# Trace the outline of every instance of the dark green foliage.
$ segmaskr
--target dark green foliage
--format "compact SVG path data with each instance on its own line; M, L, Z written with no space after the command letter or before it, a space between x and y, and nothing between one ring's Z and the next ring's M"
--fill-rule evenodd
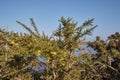
M98 72L101 76L103 80L103 78L106 79L104 78L111 80L119 80L120 78L120 65L119 67L120 63L120 57L119 59L120 55L120 51L119 49L120 45L119 47L120 41L120 35L117 31L114 35L113 33L111 36L110 35L106 41L101 40L100 37L96 37L96 41L92 42L91 41L88 45L95 49L97 52L97 54L93 54L97 57L94 59L93 57L93 61L97 62L95 61L99 62L98 65L99 65L97 69ZM96 64L95 66L97 67Z
M59 19L60 23L59 27L54 33L54 34L57 38L58 36L59 41L58 39L58 45L63 46L61 48L67 49L70 53L75 51L76 47L77 49L79 45L80 45L81 41L80 39L84 37L82 36L89 35L92 33L93 29L94 29L98 26L93 26L93 24L92 24L94 19L91 19L84 22L81 26L77 26L77 22L72 21L72 18L68 18L66 19L63 17L61 17L60 21Z

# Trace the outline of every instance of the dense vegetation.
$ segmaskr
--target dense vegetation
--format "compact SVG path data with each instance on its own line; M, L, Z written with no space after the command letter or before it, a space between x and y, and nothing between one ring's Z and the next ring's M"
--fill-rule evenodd
M80 52L82 48L81 46L83 37L87 35L92 35L92 31L97 27L92 24L94 20L95 19L90 19L84 22L83 23L82 25L78 26L76 21L75 23L71 18L64 19L66 18L62 17L61 17L60 21L59 19L60 24L57 30L53 32L52 36L48 36L44 34L40 34L32 18L29 19L34 30L35 31L32 30L27 26L19 21L16 22L19 24L28 31L30 32L28 33L19 33L11 31L7 31L3 29L0 29L0 80L119 80L120 76L120 34L117 32L108 37L109 38L105 41L101 40L100 37L96 37L96 40L93 42L89 42L88 45L89 48L93 48L96 52L97 53L90 52L86 52L82 53ZM76 50L79 55L75 56Z

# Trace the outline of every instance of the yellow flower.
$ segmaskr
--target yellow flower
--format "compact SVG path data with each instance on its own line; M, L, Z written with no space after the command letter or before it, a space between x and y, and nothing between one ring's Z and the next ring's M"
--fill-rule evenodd
M48 62L51 58L49 57L47 57Z
M60 61L63 61L65 59L62 57L61 56Z
M56 52L51 52L52 55L56 55Z
M65 66L65 64L63 63L60 65Z
M41 52L42 51L38 50L38 53L41 54Z
M63 57L65 58L67 56L66 52L63 52Z
M11 44L15 44L14 39L13 41L12 39Z
M39 49L35 54L36 56L40 56L41 55L41 51Z

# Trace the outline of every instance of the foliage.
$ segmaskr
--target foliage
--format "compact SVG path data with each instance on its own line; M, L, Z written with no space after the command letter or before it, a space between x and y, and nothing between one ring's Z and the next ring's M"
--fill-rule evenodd
M92 24L94 19L92 19L85 21L82 25L78 26L77 27L77 22L74 22L71 17L66 19L62 16L60 20L60 24L58 28L54 33L53 31L53 36L50 37L44 34L39 34L39 32L35 23L33 19L31 17L30 20L31 24L34 30L35 31L32 30L27 26L19 21L16 22L19 24L29 32L30 33L18 33L7 31L3 29L0 29L0 79L3 80L119 80L120 78L120 35L117 31L115 34L110 35L106 41L102 40L101 40L99 36L97 36L95 41L91 42L88 43L88 47L89 47L93 48L96 52L97 53L86 52L82 53L78 51L80 54L76 56L75 54L77 50L75 49L80 50L82 42L83 37L87 35L91 35L91 33L96 26L92 26L94 25Z
M106 41L101 40L100 37L96 37L96 41L92 42L89 43L89 47L90 46L96 50L97 52L97 54L94 54L93 60L95 64L95 65L92 66L96 67L96 71L98 71L98 73L101 77L100 79L115 80L119 80L120 78L120 44L119 46L120 42L120 35L117 31L114 35L113 33L111 36L110 35Z

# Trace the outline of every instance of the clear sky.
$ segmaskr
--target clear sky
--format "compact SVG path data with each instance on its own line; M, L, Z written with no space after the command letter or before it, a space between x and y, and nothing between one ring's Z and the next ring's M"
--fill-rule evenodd
M92 24L97 25L99 26L94 30L93 35L94 36L90 37L86 38L89 40L95 39L95 36L100 36L105 39L107 36L111 34L116 32L120 32L120 0L0 0L0 27L5 28L10 30L19 31L25 31L20 25L16 23L16 20L18 20L28 25L28 26L32 26L30 24L29 18L33 18L36 23L38 27L41 32L43 31L47 34L49 35L57 28L59 24L59 20L61 16L68 17L72 17L73 19L74 20L78 22L78 25L82 24L85 20L93 18L95 18L94 23Z

